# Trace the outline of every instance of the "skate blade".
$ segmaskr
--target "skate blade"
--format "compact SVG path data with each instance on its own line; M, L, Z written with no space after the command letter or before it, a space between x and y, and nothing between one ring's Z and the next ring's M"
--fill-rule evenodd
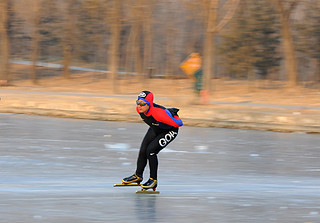
M159 194L160 192L161 191L156 191L143 189L141 190L136 191L136 193L146 193L155 194Z
M136 183L133 183L129 184L114 184L114 187L118 187L129 186L141 186L141 185Z

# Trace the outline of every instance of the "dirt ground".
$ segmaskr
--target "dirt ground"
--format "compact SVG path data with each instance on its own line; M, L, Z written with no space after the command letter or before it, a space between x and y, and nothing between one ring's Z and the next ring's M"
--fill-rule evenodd
M193 80L187 79L163 79L159 78L149 79L145 79L141 77L132 78L128 77L117 80L115 86L116 93L114 93L113 83L105 73L79 72L79 71L72 73L69 79L63 78L61 70L44 68L38 67L39 78L37 84L32 83L29 79L29 73L32 66L24 65L11 65L12 77L9 86L2 86L3 89L40 91L59 92L72 92L102 94L136 95L143 90L150 90L155 94L155 98L164 97L175 99L176 103L185 105L192 104L200 104L200 97L195 93ZM278 81L255 80L255 81L240 80L212 79L212 92L210 96L210 101L225 102L244 102L256 104L269 104L292 105L320 107L320 87L307 87L307 82L302 86L298 86L294 88L286 88L284 82Z

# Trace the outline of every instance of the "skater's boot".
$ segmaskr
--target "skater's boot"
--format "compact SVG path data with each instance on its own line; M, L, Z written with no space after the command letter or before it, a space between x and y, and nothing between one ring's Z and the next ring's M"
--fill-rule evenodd
M150 188L155 189L157 186L157 180L152 179L154 178L149 178L149 180L145 183L142 185L140 186L144 189L152 189Z
M140 184L141 181L142 183L143 178L136 175L136 174L132 174L134 175L127 177L122 180L123 184L128 184L135 183Z

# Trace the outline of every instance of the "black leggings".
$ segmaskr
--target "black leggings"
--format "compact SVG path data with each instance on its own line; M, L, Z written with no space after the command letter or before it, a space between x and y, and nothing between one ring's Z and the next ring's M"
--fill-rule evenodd
M141 177L143 176L143 173L146 166L148 160L149 160L150 178L157 179L158 160L157 155L157 154L171 142L175 139L178 134L178 128L173 128L167 131L157 134L151 129L153 128L149 128L143 140L140 148L139 155L137 161L137 165L136 174Z

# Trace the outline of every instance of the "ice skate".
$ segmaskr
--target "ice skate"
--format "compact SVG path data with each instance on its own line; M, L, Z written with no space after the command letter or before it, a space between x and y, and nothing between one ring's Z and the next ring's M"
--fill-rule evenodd
M153 189L154 187L154 190L157 186L157 180L152 179L154 178L149 178L149 180L145 183L140 186L144 189Z
M125 178L122 180L122 184L114 184L114 187L123 186L140 186L141 181L142 183L143 178L138 176L135 174L134 174L130 176Z
M145 183L141 185L142 189L140 191L136 191L136 193L159 193L159 191L156 191L157 184L157 180L155 180L151 178L149 178L149 180ZM148 189L153 189L151 190Z

